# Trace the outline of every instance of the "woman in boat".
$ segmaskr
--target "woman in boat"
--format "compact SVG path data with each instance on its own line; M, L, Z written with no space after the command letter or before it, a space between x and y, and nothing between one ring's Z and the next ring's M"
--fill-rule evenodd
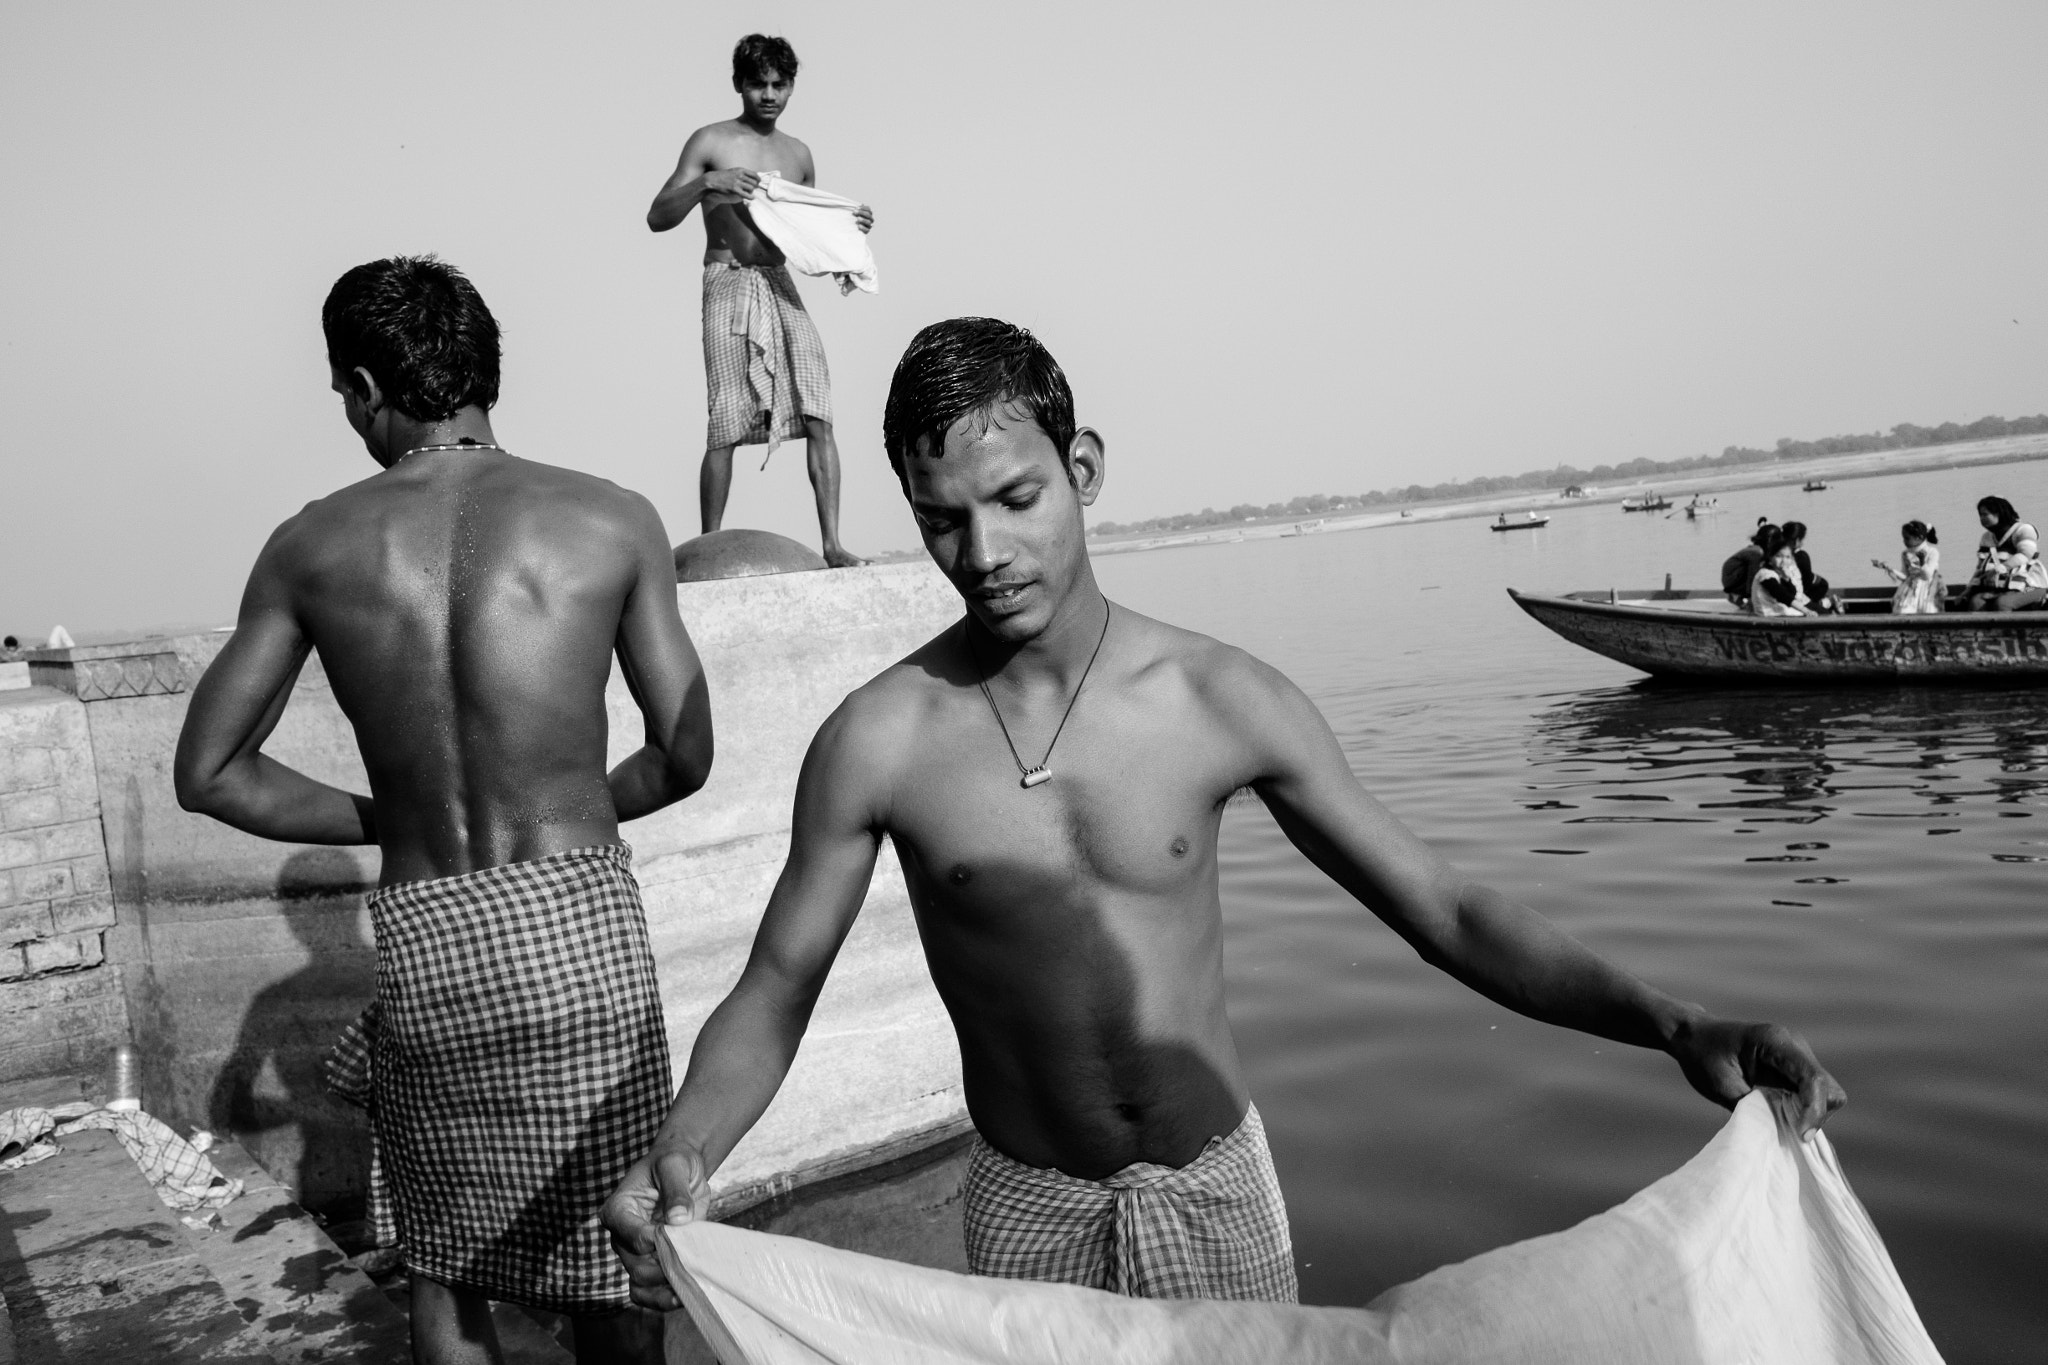
M2033 526L2020 520L2013 505L2002 497L1986 496L1976 504L1980 523L1985 529L1980 542L1977 565L1963 603L1963 610L2007 612L2040 608L2048 599L2048 569L2039 558L2038 534Z
M1900 528L1904 547L1901 557L1901 568L1896 570L1882 560L1872 559L1872 564L1887 574L1897 586L1892 607L1894 614L1933 614L1941 612L1943 591L1939 567L1938 538L1935 529L1916 519L1906 523Z
M1809 614L1809 600L1801 588L1798 567L1783 531L1775 526L1767 525L1759 529L1755 542L1764 559L1751 580L1749 610L1760 616L1804 616Z
M1791 551L1799 573L1802 590L1811 601L1816 612L1820 614L1833 614L1839 610L1839 605L1831 594L1829 581L1815 574L1804 545L1809 530L1803 522L1787 521L1781 528L1787 544Z

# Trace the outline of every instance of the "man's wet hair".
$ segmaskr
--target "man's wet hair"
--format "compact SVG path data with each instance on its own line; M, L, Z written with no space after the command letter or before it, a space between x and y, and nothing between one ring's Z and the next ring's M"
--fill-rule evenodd
M360 366L373 376L394 409L419 422L443 421L470 404L488 410L498 400L500 380L500 330L477 290L458 269L430 255L389 258L360 265L347 272L332 286L321 313L330 364L345 376Z
M993 421L1009 411L1029 418L1052 441L1071 481L1071 447L1076 430L1072 394L1062 369L1043 345L1025 328L993 318L963 317L929 325L914 337L895 370L884 411L884 448L907 493L906 459L924 448L932 457L942 457L946 433L964 417L980 414Z
M732 57L733 82L736 90L746 81L771 71L779 74L787 80L793 80L798 72L798 59L791 45L782 37L753 33L742 38L735 47Z

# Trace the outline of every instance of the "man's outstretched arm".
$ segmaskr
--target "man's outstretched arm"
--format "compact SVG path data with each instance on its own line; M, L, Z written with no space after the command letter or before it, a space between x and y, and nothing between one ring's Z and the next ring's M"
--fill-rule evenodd
M181 807L262 837L289 842L346 845L374 844L377 840L372 800L317 781L262 754L261 746L275 728L310 649L291 611L283 567L284 545L291 523L273 535L254 567L242 603L235 631L194 689L174 759L174 784Z
M700 1029L682 1087L649 1152L630 1168L604 1207L603 1220L631 1277L635 1302L662 1310L678 1307L655 1256L660 1225L687 1222L708 1210L708 1179L765 1110L789 1071L830 967L865 898L879 848L880 824L872 811L866 774L874 772L847 715L851 700L822 727L808 753L798 782L791 849L739 980Z
M1815 1130L1847 1097L1801 1039L1780 1025L1723 1020L1656 990L1599 956L1534 911L1485 886L1470 882L1363 791L1319 712L1290 682L1250 659L1225 688L1225 705L1240 718L1265 774L1253 783L1287 836L1306 856L1413 945L1424 959L1497 1002L1533 1018L1671 1054L1697 1091L1729 1107L1757 1084L1787 1089L1801 1098L1801 1132Z
M668 231L682 223L707 195L720 194L745 198L751 195L760 181L757 172L743 168L711 169L713 139L707 129L700 129L687 140L675 169L651 203L646 219L649 230L656 232Z
M615 646L621 673L643 716L645 743L610 772L607 779L619 821L640 818L697 792L707 780L713 760L713 730L708 688L700 661L678 612L672 550L658 513L645 498L630 494L630 534L638 563L638 576L624 606Z

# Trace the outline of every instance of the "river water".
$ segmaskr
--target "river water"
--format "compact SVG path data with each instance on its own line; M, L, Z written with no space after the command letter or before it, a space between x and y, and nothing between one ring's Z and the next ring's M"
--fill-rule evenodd
M1781 1021L1802 1032L1852 1096L1828 1130L1938 1344L1955 1363L2048 1360L2048 690L1930 689L1740 692L1644 685L1639 673L1569 645L1520 613L1502 590L1717 585L1719 565L1763 515L1807 521L1815 569L1842 586L1882 582L1870 559L1897 560L1899 523L1915 516L1940 528L1950 579L1966 577L1975 552L1974 499L1995 492L2048 519L2048 461L1852 480L1810 495L1793 485L1720 494L1724 514L1697 522L1600 506L1563 508L1545 529L1494 535L1476 518L1100 558L1098 577L1127 606L1238 644L1287 671L1321 706L1365 786L1460 867L1522 899L1642 977L1723 1014ZM1221 849L1231 1013L1288 1196L1306 1303L1355 1304L1438 1265L1567 1225L1619 1201L1689 1158L1722 1121L1664 1057L1520 1019L1435 972L1296 853L1256 802L1227 809Z

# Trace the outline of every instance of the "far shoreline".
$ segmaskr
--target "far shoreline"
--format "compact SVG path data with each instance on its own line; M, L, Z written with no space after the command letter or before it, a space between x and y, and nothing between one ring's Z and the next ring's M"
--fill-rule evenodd
M1617 503L1655 491L1678 500L1696 493L1716 493L1812 479L1847 480L1924 471L2024 462L2048 457L2048 433L1942 445L1825 456L1717 471L1682 471L1669 478L1650 477L1599 487L1588 496L1567 499L1558 489L1520 490L1492 495L1404 504L1373 512L1294 516L1172 532L1088 538L1090 553L1098 556L1291 536L1372 529L1388 526Z

